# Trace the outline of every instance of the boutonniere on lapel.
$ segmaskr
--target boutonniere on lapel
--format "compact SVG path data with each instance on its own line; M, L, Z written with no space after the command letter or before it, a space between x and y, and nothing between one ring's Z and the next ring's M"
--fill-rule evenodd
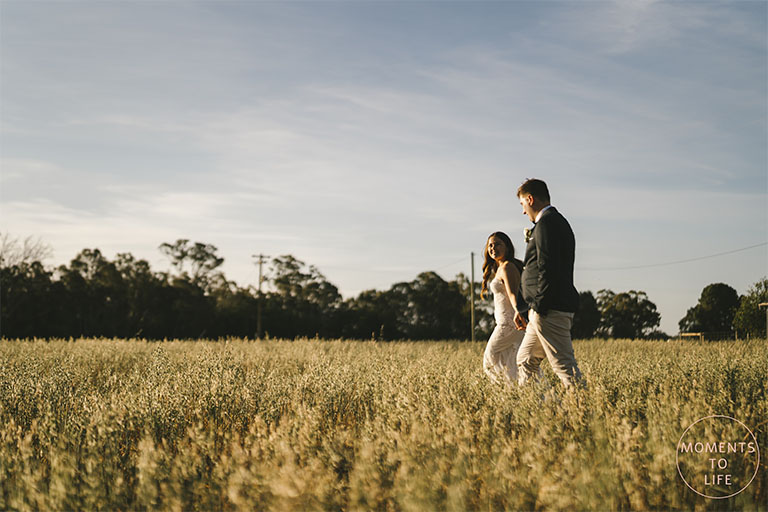
M533 229L527 228L525 228L524 231L525 242L526 244L530 242L532 238Z

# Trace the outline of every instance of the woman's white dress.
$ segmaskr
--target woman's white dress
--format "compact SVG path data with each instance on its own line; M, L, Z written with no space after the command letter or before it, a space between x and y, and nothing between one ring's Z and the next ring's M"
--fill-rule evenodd
M517 383L517 367L516 362L517 352L526 331L517 330L514 325L515 311L506 292L504 283L495 277L489 285L494 297L494 314L496 325L488 341L483 358L483 367L486 374L495 382L505 382L509 384Z

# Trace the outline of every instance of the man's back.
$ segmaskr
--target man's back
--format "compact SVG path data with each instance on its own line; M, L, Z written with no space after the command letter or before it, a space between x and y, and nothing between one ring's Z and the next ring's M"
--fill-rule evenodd
M578 305L578 294L573 283L573 274L575 254L575 238L569 223L553 206L544 211L534 228L531 241L526 248L525 263L522 279L523 294L526 301L538 314L545 314L550 310L569 312L576 312Z

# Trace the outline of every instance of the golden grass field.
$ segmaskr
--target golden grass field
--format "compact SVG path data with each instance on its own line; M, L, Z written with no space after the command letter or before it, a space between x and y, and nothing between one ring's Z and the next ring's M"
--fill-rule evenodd
M675 467L676 446L687 425L712 413L734 417L753 429L762 452L768 457L768 349L764 340L716 342L593 340L575 342L576 356L589 384L586 389L565 393L545 363L544 383L519 389L492 385L480 369L484 344L448 342L387 343L307 340L293 341L152 342L104 339L68 341L0 341L0 510L670 510L765 510L768 499L768 473L763 456L756 479L733 499L717 500L700 497L683 483Z

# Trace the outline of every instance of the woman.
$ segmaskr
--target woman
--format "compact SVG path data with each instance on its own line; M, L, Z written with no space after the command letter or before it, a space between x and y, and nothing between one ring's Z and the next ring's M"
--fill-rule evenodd
M523 305L518 306L517 292L520 286L520 280L523 263L514 258L514 247L509 237L504 232L494 232L488 238L484 252L483 279L481 297L490 289L494 296L494 314L496 325L488 341L483 358L483 369L493 382L506 382L510 384L517 382L517 369L516 360L517 352L525 333L515 327L514 321L515 315Z

